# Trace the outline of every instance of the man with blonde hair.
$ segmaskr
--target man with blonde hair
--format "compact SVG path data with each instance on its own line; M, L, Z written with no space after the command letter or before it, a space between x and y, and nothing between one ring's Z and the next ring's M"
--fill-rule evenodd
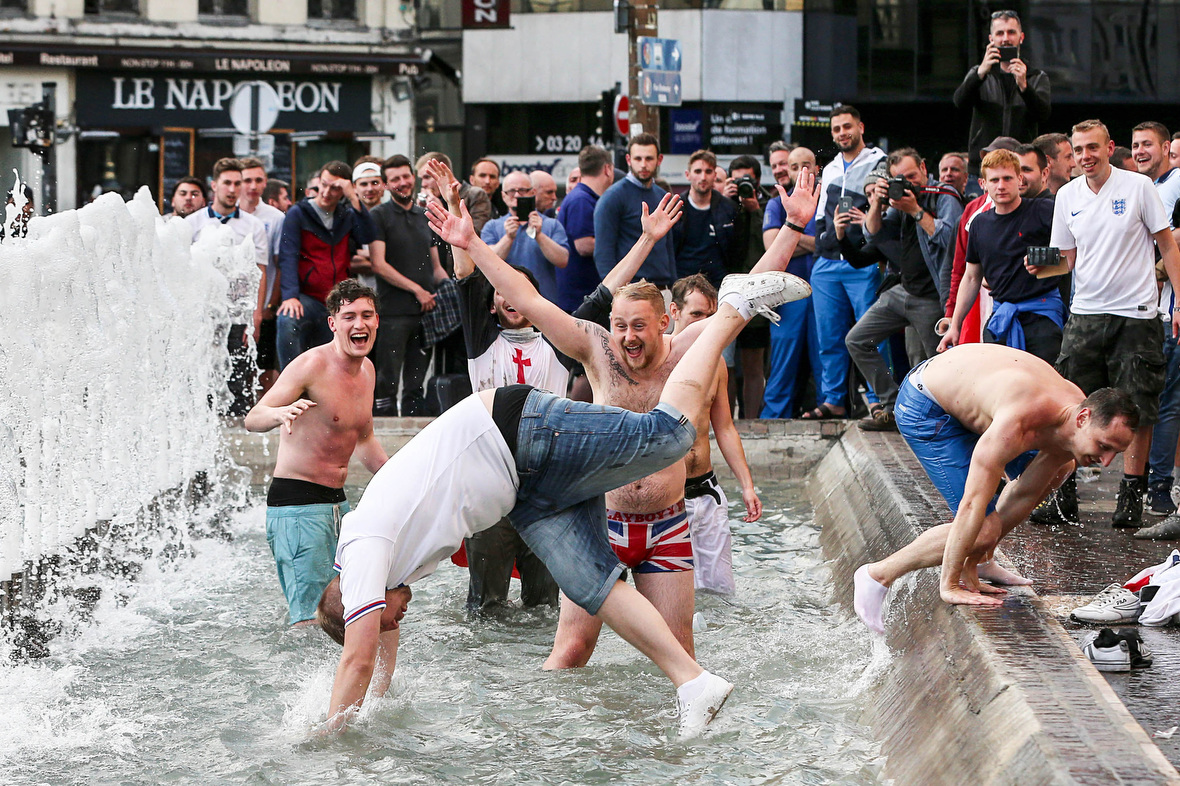
M966 269L960 284L950 327L937 348L941 352L956 344L965 318L976 300L983 280L988 280L995 307L983 333L983 341L1026 350L1049 363L1054 363L1060 351L1064 318L1064 304L1060 295L1056 277L1036 278L1025 269L1024 260L1030 247L1049 245L1053 216L1053 202L1040 199L1021 199L1021 160L1014 152L998 149L986 154L980 166L985 186L995 208L979 214L972 224L966 251Z

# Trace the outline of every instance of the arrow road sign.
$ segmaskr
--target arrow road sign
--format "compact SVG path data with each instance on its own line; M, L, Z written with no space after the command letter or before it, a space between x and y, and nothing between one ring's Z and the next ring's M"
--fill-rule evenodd
M682 55L679 40L648 37L639 37L636 42L639 49L639 63L640 69L648 71L658 71L677 72L681 71Z
M643 71L640 76L641 98L642 103L646 105L673 106L680 106L682 102L681 89L681 77L679 73L664 71Z

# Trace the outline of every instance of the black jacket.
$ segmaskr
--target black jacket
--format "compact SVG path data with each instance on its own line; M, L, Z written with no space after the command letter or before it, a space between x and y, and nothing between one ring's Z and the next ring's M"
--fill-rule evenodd
M1048 120L1051 110L1050 78L1042 71L1030 68L1027 73L1026 90L1018 91L1013 76L1003 73L996 64L983 79L979 78L977 67L971 68L953 96L953 103L959 110L972 110L968 147L972 171L977 171L981 158L980 151L998 136L1009 136L1028 143L1039 134L1039 124Z

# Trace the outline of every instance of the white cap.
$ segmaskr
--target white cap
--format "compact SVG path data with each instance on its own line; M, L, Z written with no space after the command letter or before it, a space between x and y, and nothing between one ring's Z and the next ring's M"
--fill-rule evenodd
M352 177L352 181L354 182L368 175L375 175L379 177L382 173L379 165L373 162L365 162L360 164L353 170Z

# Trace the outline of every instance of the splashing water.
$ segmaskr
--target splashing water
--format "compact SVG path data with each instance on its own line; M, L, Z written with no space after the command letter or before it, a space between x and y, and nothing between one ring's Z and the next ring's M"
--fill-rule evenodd
M195 540L193 558L149 569L123 595L105 591L91 624L43 661L0 669L0 769L7 784L95 784L181 782L320 784L415 783L751 783L862 784L883 782L881 750L857 719L889 657L883 643L865 635L859 621L829 602L829 574L819 554L818 532L796 486L764 494L768 515L755 525L734 521L738 596L728 599L701 595L697 604L709 624L696 638L700 662L738 685L710 734L686 745L675 741L674 693L664 676L629 646L607 631L587 668L557 673L539 670L552 641L557 615L550 610L521 612L502 619L468 621L463 614L467 572L448 565L418 587L404 624L398 671L389 697L367 702L358 722L339 738L309 740L310 729L324 719L340 648L315 629L290 630L262 525L262 506L231 517L232 540Z
M110 533L133 525L167 492L181 489L196 477L205 476L218 493L231 493L226 472L233 467L220 458L221 426L215 404L223 394L228 371L225 342L230 320L239 319L259 275L248 246L234 244L232 231L225 227L191 247L191 231L184 221L164 221L145 187L128 203L111 193L82 208L31 220L27 237L7 237L0 251L0 582L19 571L35 571L50 558L71 557L80 537L102 522ZM24 201L18 178L17 201L7 216Z

